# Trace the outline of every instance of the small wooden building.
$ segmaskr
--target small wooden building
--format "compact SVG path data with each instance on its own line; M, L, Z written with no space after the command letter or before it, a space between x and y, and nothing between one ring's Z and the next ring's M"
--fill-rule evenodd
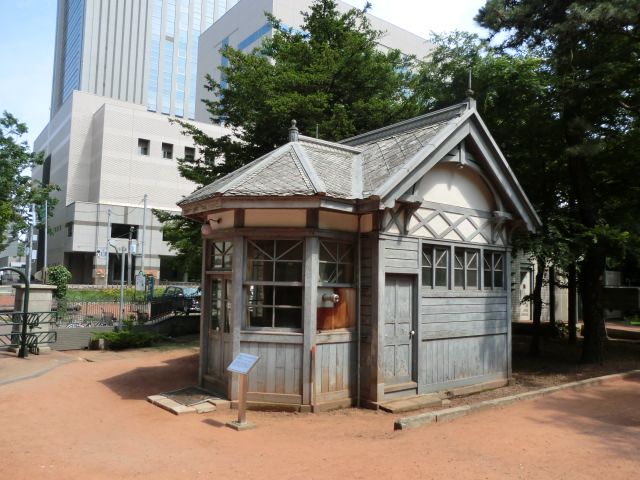
M294 125L290 130L290 142L189 196L179 203L184 216L201 221L204 246L202 298L200 385L234 400L238 388L225 368L240 351L261 356L249 378L248 401L252 403L306 411L357 405L375 408L391 400L472 385L507 381L511 374L510 285L510 237L515 228L534 230L540 221L471 101L335 143L299 135Z

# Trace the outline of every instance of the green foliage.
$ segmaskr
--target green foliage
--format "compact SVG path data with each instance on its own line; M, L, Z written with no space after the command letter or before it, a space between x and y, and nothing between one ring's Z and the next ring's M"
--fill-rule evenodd
M54 285L58 288L54 291L54 296L58 299L62 299L66 298L68 290L68 284L72 277L71 273L69 271L65 266L61 265L55 265L48 268L48 279L49 283Z
M114 350L120 350L130 348L140 348L150 346L162 340L162 336L156 333L135 331L130 328L124 328L124 330L94 334L92 338L95 340L104 339L107 343L108 348Z
M43 163L42 156L29 152L28 142L21 140L28 131L25 124L20 122L12 115L5 111L0 118L0 251L4 250L9 243L27 231L29 214L31 204L42 205L47 198L52 208L55 203L54 199L49 198L50 192L58 188L51 185L43 185L36 180L32 180L28 174L28 170Z
M268 17L274 29L273 38L266 39L260 48L248 54L228 46L221 49L228 62L220 71L225 81L218 83L209 75L206 86L212 97L204 100L213 121L223 123L233 131L233 135L212 139L187 122L178 122L199 147L200 156L195 159L178 159L180 174L199 185L206 185L287 142L291 120L296 119L301 133L330 140L337 140L377 128L415 115L419 112L412 95L414 58L404 56L398 51L380 52L376 43L383 34L371 28L363 10L352 9L345 13L340 13L334 0L315 0L304 15L301 29L286 28L276 18ZM194 263L199 258L200 237L197 224L175 217L158 215L164 222L163 231L172 248Z
M639 245L640 226L636 214L640 205L640 189L637 182L640 168L640 0L612 0L596 2L592 0L488 0L476 19L493 32L506 34L502 47L508 51L532 49L542 52L550 80L547 95L553 106L554 131L559 133L558 156L566 185L565 196L558 194L556 204L563 208L569 221L573 253L579 260L579 281L582 292L585 333L583 361L600 362L603 358L604 322L600 297L600 278L608 256L620 260Z
M120 296L120 292L119 288L102 288L100 289L69 289L67 293L67 298L69 302L80 302L103 301L119 301ZM125 301L141 300L144 296L144 292L136 292L134 288L124 288L124 297ZM164 289L160 288L157 288L153 291L156 295L160 295Z

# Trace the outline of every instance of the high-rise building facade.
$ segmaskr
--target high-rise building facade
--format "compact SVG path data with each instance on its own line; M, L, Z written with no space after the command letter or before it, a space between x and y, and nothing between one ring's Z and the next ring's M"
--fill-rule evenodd
M229 9L238 0L138 0L124 1L102 0L59 0L58 5L51 111L52 118L75 89L77 90L145 106L151 111L191 119L195 118L197 58L199 36Z

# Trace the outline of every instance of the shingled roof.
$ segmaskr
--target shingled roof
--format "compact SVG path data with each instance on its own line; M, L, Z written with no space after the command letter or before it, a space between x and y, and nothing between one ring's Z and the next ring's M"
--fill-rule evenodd
M199 190L179 202L180 206L218 196L268 197L279 196L306 196L323 195L338 199L355 200L369 197L376 194L376 190L392 177L417 153L431 142L437 134L448 126L455 125L467 108L467 104L461 104L336 143L299 135L298 141L290 142Z

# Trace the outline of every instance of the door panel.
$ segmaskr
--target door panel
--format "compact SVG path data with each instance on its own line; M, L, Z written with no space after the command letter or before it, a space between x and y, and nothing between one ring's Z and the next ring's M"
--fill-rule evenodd
M387 274L385 284L385 297L386 311L384 329L384 365L385 383L389 385L408 382L412 381L412 372L413 324L414 283L412 277L406 277Z
M230 362L228 360L231 355L230 350L232 348L231 329L233 318L231 307L231 281L224 278L215 278L211 280L211 320L209 334L209 363L208 374L221 380L225 379L227 375L226 368Z

